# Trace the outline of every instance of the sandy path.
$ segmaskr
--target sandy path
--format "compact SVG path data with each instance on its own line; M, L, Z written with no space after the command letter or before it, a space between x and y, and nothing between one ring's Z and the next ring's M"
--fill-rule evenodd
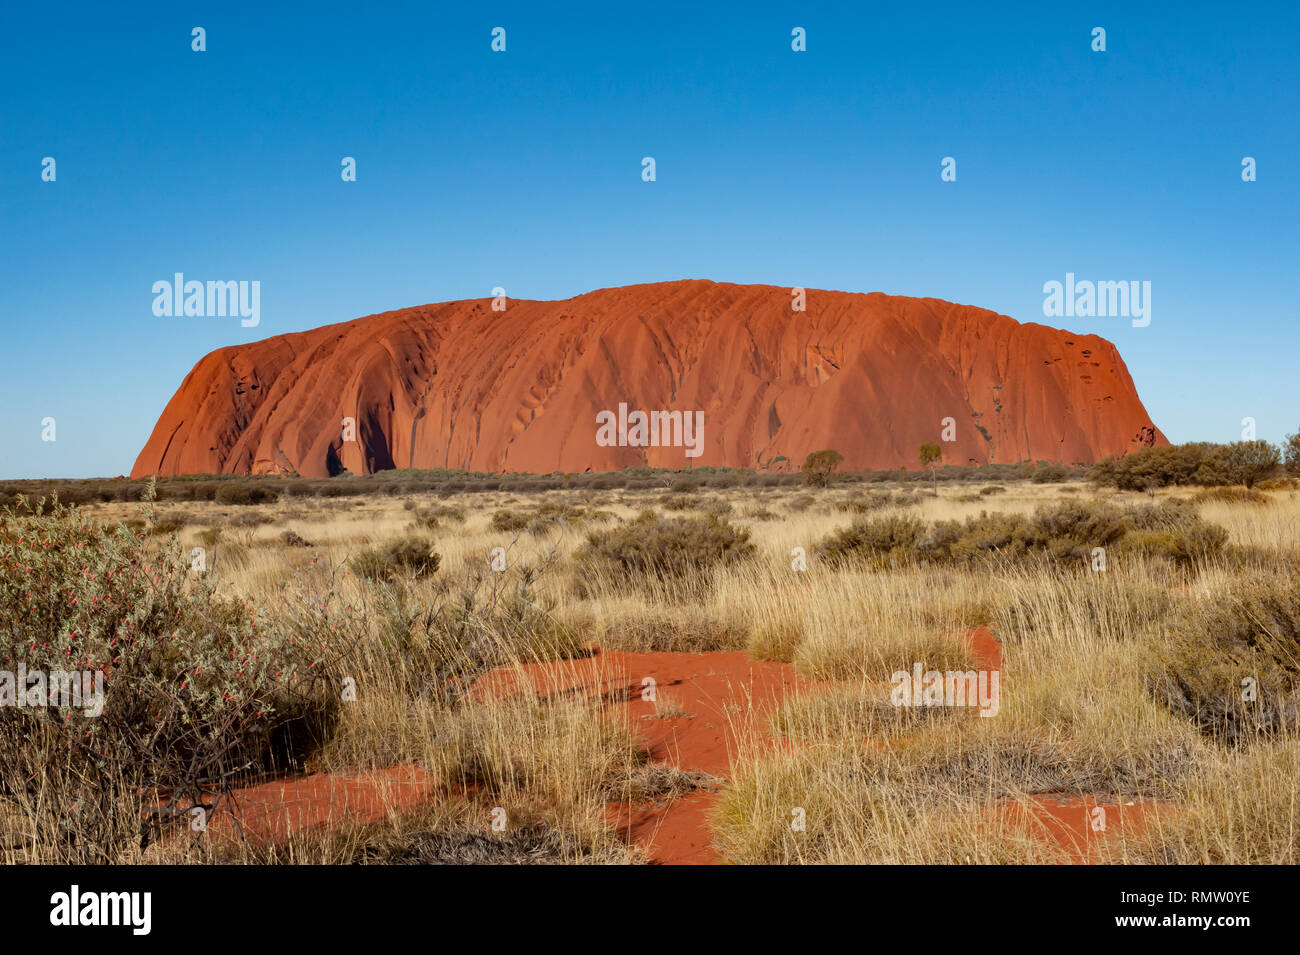
M740 739L769 739L766 716L790 694L812 684L796 675L792 665L752 659L746 651L695 653L637 653L599 649L589 659L551 664L531 664L499 672L483 684L482 692L502 692L521 679L533 685L605 699L611 707L622 708L639 743L653 761L691 771L699 771L726 779ZM683 796L639 804L611 803L608 816L625 840L646 850L652 862L663 864L707 864L719 861L711 847L707 817L718 796L713 792L697 791ZM653 701L650 697L648 681L653 680Z

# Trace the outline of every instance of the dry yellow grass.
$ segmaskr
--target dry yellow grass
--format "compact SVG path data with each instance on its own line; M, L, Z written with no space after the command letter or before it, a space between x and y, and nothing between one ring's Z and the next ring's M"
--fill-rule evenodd
M1189 570L1152 557L1113 558L1104 574L1064 573L1050 568L917 566L880 570L825 565L815 558L816 543L855 519L839 506L862 491L835 489L738 489L696 492L692 505L730 510L729 520L750 530L756 555L705 580L670 581L630 591L611 586L582 597L575 554L592 528L630 519L647 507L663 510L662 492L634 491L458 494L449 498L291 499L267 506L171 505L187 519L179 534L186 547L207 547L210 565L230 591L273 606L282 583L313 558L343 566L360 550L416 531L433 539L443 562L436 576L407 585L408 610L455 601L453 582L482 577L481 587L514 587L541 567L528 597L572 641L627 649L704 650L748 648L756 657L792 662L801 675L836 683L790 702L774 716L774 727L793 744L774 753L756 746L739 754L716 820L716 840L727 859L745 862L1062 862L1029 821L1011 822L993 810L1036 793L1061 792L1156 800L1169 808L1141 838L1126 837L1108 848L1116 861L1295 862L1300 851L1300 780L1292 737L1229 752L1158 703L1146 689L1154 647L1171 608L1230 590L1252 569L1294 562L1300 534L1300 493L1271 491L1265 504L1207 501L1197 506L1203 518L1223 527L1242 554ZM382 606L376 588L345 576L348 598L369 609L370 632L357 658L358 699L317 761L328 769L415 763L446 786L479 786L547 822L588 857L629 862L611 850L600 810L641 763L631 736L590 701L555 697L555 685L531 686L514 695L451 703L415 692L425 662L383 634L397 611ZM971 668L970 653L956 635L987 623L1005 646L1000 711L994 720L955 710L911 711L892 707L883 680L916 662L937 670ZM979 497L973 488L918 489L910 503L885 505L871 516L905 512L928 521L966 518L987 511L1028 513L1046 502L1102 497L1122 504L1146 502L1148 495L1099 492L1080 486L1010 484L1004 493ZM608 512L595 523L555 523L533 532L493 530L497 510L530 510L549 502ZM548 654L496 635L498 661L527 664ZM420 510L448 505L465 518L421 526ZM108 519L135 516L120 504L95 509ZM508 570L493 574L494 547L503 549ZM290 529L311 546L288 546L280 537ZM295 842L296 858L328 855ZM790 827L794 809L803 809L805 829ZM222 530L214 545L201 540L206 528ZM255 512L267 522L238 526ZM394 817L390 837L408 825Z

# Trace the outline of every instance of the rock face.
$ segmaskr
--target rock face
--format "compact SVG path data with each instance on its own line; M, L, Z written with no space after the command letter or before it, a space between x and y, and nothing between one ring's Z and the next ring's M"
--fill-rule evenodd
M540 473L614 470L646 464L657 467L718 466L793 468L810 452L830 447L844 454L844 469L916 467L920 443L940 442L946 465L1043 460L1082 462L1167 440L1149 419L1115 346L1101 338L1016 321L988 310L931 299L807 290L805 311L793 311L790 288L680 281L599 290L560 302L512 300L499 312L488 298L409 308L212 352L199 361L166 407L131 474L246 473L321 476L396 468L449 468ZM688 436L656 418L655 446L635 446L648 436L637 411L703 412L702 432ZM619 405L627 422L620 441Z

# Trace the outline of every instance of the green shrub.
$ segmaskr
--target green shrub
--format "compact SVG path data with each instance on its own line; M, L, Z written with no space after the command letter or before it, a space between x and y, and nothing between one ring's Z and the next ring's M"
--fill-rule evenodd
M918 543L925 531L925 524L917 518L893 515L868 520L861 520L831 535L819 546L819 553L831 561L839 561L852 557L866 558L873 561L888 560L909 560L915 558Z
M1280 466L1281 456L1277 448L1263 440L1250 440L1216 446L1198 470L1195 483L1210 485L1243 485L1248 489L1253 488L1256 483L1273 475Z
M1062 464L1050 463L1035 468L1030 479L1034 483L1059 483L1068 479L1070 473Z
M581 562L631 576L643 576L666 579L707 573L721 566L731 564L751 557L755 549L747 529L733 526L725 519L712 514L701 517L682 517L662 518L648 509L629 524L590 534L577 556Z
M1041 507L1035 513L1031 521L1031 548L1040 550L1055 560L1083 560L1096 547L1107 547L1123 536L1127 528L1124 512L1104 502L1088 503L1076 501L1069 501L1056 505Z
M1015 513L985 512L967 519L938 521L928 527L919 519L894 515L862 519L828 537L818 547L819 554L831 560L861 559L876 565L926 561L944 564L965 563L992 558L1003 560L1043 559L1082 566L1095 548L1118 546L1120 550L1163 555L1183 564L1219 553L1228 539L1224 529L1203 522L1191 507L1175 502L1125 511L1104 502L1068 501L1041 507L1031 517Z
M940 521L918 539L915 556L940 563L965 562L995 555L1005 559L1022 557L1032 546L1031 529L1025 518L1019 514L985 513L963 521Z
M1284 439L1282 450L1285 471L1292 476L1300 477L1300 429L1295 433L1289 434Z
M222 599L204 576L190 573L189 560L176 538L163 539L93 522L75 509L56 504L0 512L0 672L90 672L103 681L102 711L92 716L96 704L53 706L30 700L35 690L8 682L7 693L28 691L29 706L0 705L0 801L17 811L30 838L51 857L63 862L109 862L154 830L141 822L149 797L160 790L192 792L205 781L244 771L297 764L328 735L337 713L339 676L337 651L354 621L333 611L337 597L295 589L292 615L269 619L244 602Z
M831 483L834 471L843 462L844 458L839 452L832 449L827 449L809 453L800 469L803 475L805 484L818 487L826 487Z
M460 524L465 522L466 516L463 509L448 505L440 505L432 507L416 507L415 502L409 501L404 505L407 509L414 509L416 515L413 523L416 528L432 532L442 529L444 521Z
M1249 488L1273 474L1280 465L1281 455L1277 448L1264 440L1218 444L1203 442L1144 448L1121 457L1111 456L1094 465L1088 474L1094 483L1130 490L1144 490L1158 487L1191 485L1214 486L1241 484Z
M1201 519L1193 506L1185 502L1174 500L1167 500L1154 505L1142 505L1129 513L1130 528L1118 545L1119 553L1130 552L1163 557L1179 564L1189 564L1221 554L1228 543L1228 533L1224 528Z

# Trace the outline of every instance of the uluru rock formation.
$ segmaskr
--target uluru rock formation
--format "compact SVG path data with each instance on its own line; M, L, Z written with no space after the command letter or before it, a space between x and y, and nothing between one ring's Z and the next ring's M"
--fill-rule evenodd
M807 290L805 311L793 311L791 289L693 280L603 289L562 301L510 300L502 312L487 298L408 308L214 351L198 361L167 406L131 472L133 476L199 473L296 474L309 477L400 467L548 473L616 470L637 465L764 467L783 457L797 466L810 451L833 447L845 456L845 469L915 467L920 443L940 442L946 465L1045 460L1085 463L1147 444L1168 443L1151 422L1115 345L1095 335L1076 334L937 299ZM681 446L638 447L636 411L703 412L697 457ZM615 415L626 404L629 441L597 441L601 411ZM941 440L946 418L952 418L951 441Z

